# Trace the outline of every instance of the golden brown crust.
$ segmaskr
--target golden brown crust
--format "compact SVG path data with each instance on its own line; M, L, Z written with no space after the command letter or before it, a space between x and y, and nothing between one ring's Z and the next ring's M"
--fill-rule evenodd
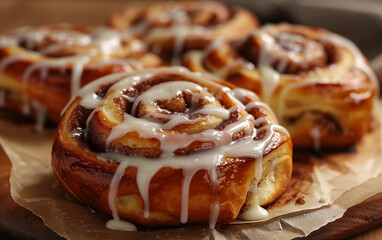
M104 213L111 214L108 199L111 181L119 165L117 162L100 160L99 153L105 150L98 152L91 148L92 143L84 139L79 130L86 127L86 120L92 111L80 106L81 97L77 97L69 107L61 120L54 138L54 142L52 154L52 166L56 175L65 188L78 200ZM219 213L218 222L228 222L236 219L246 199L248 187L255 174L255 159L248 157L225 157L216 170L219 184L217 192L213 189L213 181L207 169L199 169L192 178L189 190L188 222L210 222L210 208L217 196L219 200ZM153 177L150 182L149 193L150 214L148 218L144 218L144 201L137 184L137 172L140 170L135 167L127 167L118 188L117 197L115 203L120 217L136 223L148 226L159 226L180 225L180 221L184 175L183 170L164 166ZM271 141L264 150L262 164L264 169L262 178L269 179L268 175L274 170L275 182L265 180L261 182L264 193L261 197L261 205L265 205L275 200L283 191L289 182L291 176L292 160L291 162L292 148L291 141L285 133L275 131L271 136ZM171 70L172 74L157 73L148 81L156 82L156 78L162 81L169 81L180 78L184 81L198 81L187 75ZM250 109L273 122L275 121L270 114L268 108L260 107ZM99 117L93 115L95 128L101 129L111 123L98 121ZM129 140L122 138L117 140L123 147ZM271 167L273 161L277 161L276 166ZM133 153L141 155L145 156L145 153ZM248 97L247 101L255 100ZM204 150L193 149L200 152ZM262 138L260 133L257 138Z
M70 25L53 25L51 26L44 26L25 28L5 36L0 36L1 40L5 39L4 44L0 44L0 90L4 96L3 107L12 111L16 108L16 112L23 112L27 115L36 117L36 104L47 116L48 121L55 123L59 121L61 111L70 99L72 93L77 90L75 85L82 86L98 78L112 73L129 71L139 68L149 68L161 66L163 62L155 55L147 52L143 43L136 39L132 38L115 37L114 41L120 41L121 46L112 47L108 48L110 44L120 44L112 42L114 36L110 36L112 30L83 28ZM76 38L83 38L82 42L76 42ZM107 39L101 38L108 38L112 40L107 44ZM79 74L80 80L76 80Z
M216 38L223 38L230 42L235 42L244 39L251 31L259 26L259 22L253 14L245 9L238 7L229 7L217 1L176 1L172 2L147 2L143 3L135 2L129 4L124 11L114 13L109 20L109 25L120 30L130 31L145 40L153 51L156 50L159 55L170 60L175 51L186 51L192 49L203 49ZM175 48L180 45L180 50Z
M253 34L240 44L236 45L222 44L208 52L194 52L187 55L183 60L183 65L194 71L214 74L218 77L237 86L256 92L266 102L271 106L281 124L289 130L295 148L338 149L351 146L356 143L369 128L372 117L373 102L377 93L375 77L367 61L355 46L348 40L322 29L288 24L278 24L276 25L267 25L257 30Z

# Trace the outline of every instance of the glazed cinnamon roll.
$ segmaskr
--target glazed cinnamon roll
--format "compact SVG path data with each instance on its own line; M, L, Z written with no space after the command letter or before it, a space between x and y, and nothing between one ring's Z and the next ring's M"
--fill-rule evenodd
M0 104L7 109L33 116L42 121L45 116L50 122L58 123L61 111L69 100L71 95L75 94L81 86L95 79L111 73L146 68L156 67L162 64L160 58L153 54L148 53L144 43L134 38L121 36L121 34L112 29L104 28L91 29L62 24L50 26L28 27L20 29L9 35L0 36Z
M230 42L234 42L244 39L251 31L259 26L257 19L251 12L239 7L229 7L220 2L210 1L173 1L169 2L140 2L130 3L124 11L113 14L110 18L109 22L112 27L129 33L138 36L146 41L153 51L168 60L174 65L180 64L180 56L184 51L192 49L203 49L216 38L223 38Z
M180 67L158 68L158 69L110 75L90 83L80 90L77 96L66 110L55 134L52 155L52 164L54 172L61 183L77 200L113 217L108 226L112 228L116 220L123 219L137 224L149 226L162 226L177 225L189 222L206 222L212 227L218 222L227 222L235 220L238 216L243 219L259 219L267 217L267 211L261 207L269 204L282 193L290 180L292 165L291 161L292 147L288 132L282 127L276 124L276 120L269 108L258 100L257 96L250 91L234 88L211 81Z
M294 146L299 148L322 149L337 149L351 146L356 143L369 128L372 117L373 104L377 91L377 81L367 61L355 45L348 40L338 35L325 30L310 27L286 24L267 25L255 31L244 41L239 44L231 45L218 40L213 43L204 52L193 52L184 57L183 64L192 70L205 73L238 86L255 92L267 103L271 106L281 124L289 130Z

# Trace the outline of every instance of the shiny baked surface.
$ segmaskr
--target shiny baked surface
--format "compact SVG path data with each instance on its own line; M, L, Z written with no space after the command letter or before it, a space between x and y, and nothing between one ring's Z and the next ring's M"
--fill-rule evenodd
M295 147L314 149L337 149L351 146L358 142L369 128L372 117L373 103L377 93L377 80L367 61L355 45L348 40L338 35L322 29L288 24L268 24L256 30L244 41L239 44L233 45L228 44L221 40L217 40L204 51L196 52L190 52L183 60L183 65L194 71L211 74L218 78L259 94L260 98L271 106L281 124L289 130Z
M81 90L78 97L73 101L65 112L55 135L52 156L52 164L55 174L66 189L78 200L102 212L113 215L114 219L120 218L143 225L156 226L176 225L188 222L209 222L212 227L217 222L227 222L235 220L239 215L251 209L261 215L260 207L271 203L282 193L290 180L292 167L292 145L287 131L278 125L269 108L258 100L256 95L243 89L232 89L230 85L221 85L200 75L192 73L183 68L173 67L139 72L111 75L90 84Z
M148 52L144 44L136 38L127 37L111 29L103 27L93 28L88 28L65 24L47 26L27 27L16 30L9 34L0 36L0 105L12 111L20 112L38 119L46 120L55 123L59 121L60 113L73 94L77 92L80 87L100 77L113 73L160 66L162 62L159 57Z
M235 42L244 39L251 31L259 26L257 18L249 11L243 8L236 6L228 6L223 3L215 1L178 1L160 2L155 1L151 2L134 2L127 4L125 10L112 14L109 20L109 25L114 28L138 37L147 43L150 49L171 62L171 64L180 63L179 57L187 50L196 49L203 49L216 38L223 38L230 42Z

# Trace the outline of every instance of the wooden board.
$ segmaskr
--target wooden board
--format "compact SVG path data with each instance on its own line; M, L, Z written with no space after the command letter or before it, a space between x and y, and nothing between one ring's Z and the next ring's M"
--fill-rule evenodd
M10 195L9 176L11 165L2 149L0 149L0 239L10 239L14 238L21 239L63 239L47 227L46 227L41 219L28 210L16 204ZM301 239L317 240L322 239L334 240L347 238L366 231L382 224L382 193L380 193L351 208L345 213L344 217L333 222L314 232L307 237Z
M9 189L9 175L0 177L0 204L1 208L0 215L0 231L6 236L10 236L14 238L21 239L63 239L56 234L49 228L45 226L41 218L38 217L28 210L16 204L13 200L10 194ZM4 237L0 235L0 240Z
M336 240L348 238L359 234L381 225L382 225L382 192L372 197L357 205L352 207L347 211L343 217L323 227L312 233L306 238L297 238L299 239L322 240L320 239L332 240ZM382 234L380 237L375 239L382 239Z
M8 236L19 239L63 239L56 234L49 228L45 226L41 218L38 217L28 210L15 203L11 196L10 192L9 175L11 167L11 163L4 153L2 148L0 146L0 234L0 239L4 239Z

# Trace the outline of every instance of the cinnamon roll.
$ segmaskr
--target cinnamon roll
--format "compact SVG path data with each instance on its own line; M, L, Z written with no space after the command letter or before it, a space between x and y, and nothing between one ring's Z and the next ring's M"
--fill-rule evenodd
M220 40L216 41L203 51L189 53L183 60L183 64L191 70L213 75L214 77L255 92L267 103L271 106L281 124L289 130L294 146L299 148L322 149L340 149L355 144L370 127L374 99L377 94L377 80L367 61L354 44L343 37L325 30L310 27L287 24L267 25L253 32L250 37L238 44L232 45Z
M145 40L153 51L168 60L174 65L179 65L181 61L180 55L187 50L194 49L203 49L216 38L223 38L230 42L234 42L244 39L251 31L259 26L257 19L251 12L239 7L229 7L220 2L210 1L173 1L169 2L137 2L128 4L124 11L115 13L110 17L109 23L112 27L129 33Z
M124 37L115 30L107 28L100 28L92 29L63 24L49 26L27 27L18 30L8 35L0 36L0 106L35 117L41 121L46 117L49 122L58 123L61 111L72 95L76 93L81 86L95 79L111 73L160 66L162 62L159 57L148 52L144 43L137 39L130 37Z
M227 222L235 220L238 216L243 219L258 219L267 217L267 211L261 207L269 204L283 192L291 177L292 161L292 145L287 131L278 125L270 109L258 99L256 95L249 91L219 84L180 67L169 67L151 70L114 74L95 81L82 88L63 115L54 138L52 157L52 164L54 172L61 183L77 200L113 217L108 226L112 228L114 223L121 218L136 224L151 226L162 226L177 225L189 222L206 222L212 227L218 222Z

